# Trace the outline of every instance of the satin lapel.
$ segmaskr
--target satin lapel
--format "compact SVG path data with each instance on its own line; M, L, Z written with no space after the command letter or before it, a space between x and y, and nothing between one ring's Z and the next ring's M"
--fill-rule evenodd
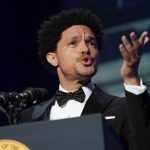
M107 94L97 87L96 87L94 91L92 93L83 110L81 115L97 113L103 113L104 111L111 102L113 98L113 96ZM51 108L54 104L54 96L53 98L41 105L36 106L33 112L32 119L33 121L48 120L49 118L49 113Z
M96 87L94 91L92 93L85 106L81 115L89 114L98 113L103 113L109 104L112 102L113 96L107 94L97 87Z
M40 105L36 106L33 112L32 119L33 121L48 120L49 118L49 113L51 108L54 104L55 99L54 98L54 97L42 105Z

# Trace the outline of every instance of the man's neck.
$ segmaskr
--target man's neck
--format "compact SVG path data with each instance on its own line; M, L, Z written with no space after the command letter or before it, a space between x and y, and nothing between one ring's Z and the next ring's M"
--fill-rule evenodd
M80 87L87 85L90 81L89 82L87 81L88 82L83 81L85 82L81 81L83 82L79 81L69 81L71 82L67 81L69 82L60 81L60 83L63 89L64 89L71 92L78 90Z
M91 82L85 85L82 85L82 87L83 91L87 93L87 91L89 91L89 90L92 91L96 88L95 87L93 83ZM62 87L60 83L59 86L59 90L65 92L65 93L77 91L79 88L75 90L69 90L69 91ZM88 93L89 93L89 92L88 92Z

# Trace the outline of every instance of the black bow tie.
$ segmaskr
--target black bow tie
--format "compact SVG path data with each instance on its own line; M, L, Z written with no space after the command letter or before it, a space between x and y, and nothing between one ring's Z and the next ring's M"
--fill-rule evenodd
M63 106L66 102L67 103L68 100L72 99L82 103L83 101L84 103L85 95L81 87L80 89L74 92L66 93L59 90L56 91L55 99L56 99L59 106Z

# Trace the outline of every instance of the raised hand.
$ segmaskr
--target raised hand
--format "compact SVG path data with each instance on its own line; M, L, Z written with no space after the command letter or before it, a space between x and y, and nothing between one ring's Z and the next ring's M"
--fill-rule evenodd
M130 42L124 34L121 39L122 43L119 46L119 48L123 58L123 62L122 66L120 70L121 75L124 80L124 81L126 84L135 85L139 85L140 83L138 72L139 65L141 58L142 53L141 51L141 47L142 47L147 43L149 42L148 32L146 31L140 35L139 40L137 37L135 33L136 32L131 32L130 35Z

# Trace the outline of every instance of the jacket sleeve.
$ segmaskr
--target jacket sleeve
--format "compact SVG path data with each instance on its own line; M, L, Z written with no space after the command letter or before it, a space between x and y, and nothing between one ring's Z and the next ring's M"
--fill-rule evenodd
M131 128L131 130L133 138L133 142L132 149L141 150L150 150L150 97L147 91L139 95L135 95L129 92L125 91L127 102L129 114L129 121Z

